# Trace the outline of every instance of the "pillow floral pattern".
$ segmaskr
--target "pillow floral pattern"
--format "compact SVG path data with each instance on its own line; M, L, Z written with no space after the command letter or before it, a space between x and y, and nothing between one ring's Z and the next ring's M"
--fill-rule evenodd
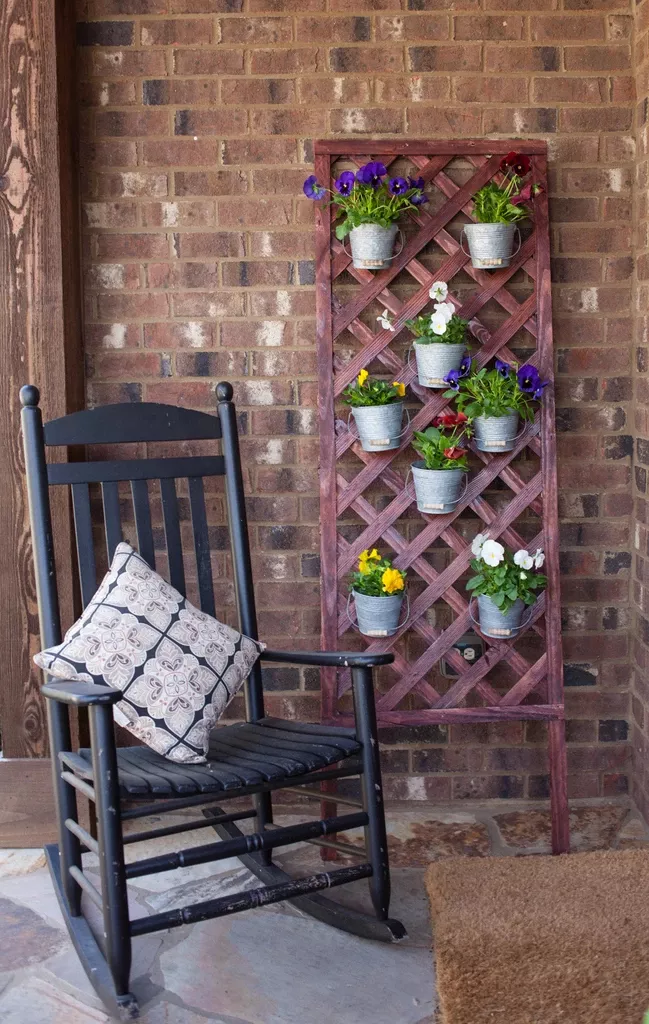
M244 681L264 646L202 612L159 576L125 541L117 547L111 567L90 603L59 645L39 653L33 660L55 678L90 681L122 690L123 699L115 705L115 720L160 754L179 763L200 763L206 760L210 731Z

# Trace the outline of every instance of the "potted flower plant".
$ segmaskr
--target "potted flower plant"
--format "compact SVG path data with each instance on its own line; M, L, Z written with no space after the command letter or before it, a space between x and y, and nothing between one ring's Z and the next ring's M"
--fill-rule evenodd
M390 450L399 446L402 434L401 428L404 404L405 384L397 381L390 383L371 377L366 369L362 369L354 382L347 387L343 393L343 397L350 407L356 423L363 450L368 451Z
M445 281L436 281L430 289L430 297L436 300L432 314L421 315L416 318L405 321L405 326L410 329L415 336L414 348L417 367L419 385L431 388L443 388L445 384L444 378L450 370L459 369L466 352L465 340L468 323L456 314L453 304L445 301L448 295L448 287Z
M513 450L518 432L519 416L528 421L534 420L534 401L540 401L549 381L542 381L537 369L531 363L518 367L496 359L494 369L484 367L476 372L463 374L451 370L445 379L450 389L444 393L445 397L455 396L457 407L466 414L472 422L476 445L481 451L496 452Z
M548 579L538 571L544 564L544 552L539 548L534 555L523 548L512 555L498 542L478 533L472 544L473 559L470 564L475 574L467 583L467 590L477 597L480 629L484 635L496 638L504 638L515 635L520 631L524 607L535 603L537 592L545 587Z
M470 431L465 413L448 411L436 417L432 425L422 432L413 432L412 446L422 458L412 464L412 469L418 510L428 514L444 514L453 511L458 502L468 466L467 460L468 448L461 446Z
M337 209L337 213L342 219L335 229L336 237L343 242L349 234L354 268L380 271L389 267L398 228L396 223L405 211L414 209L428 201L423 192L425 183L423 178L388 177L385 165L377 160L364 165L355 173L351 170L343 171L335 182L333 191L319 184L315 175L308 176L304 184L304 193L308 198L318 201L330 194L332 203Z
M505 181L500 185L493 181L488 182L473 197L474 215L478 223L467 224L464 229L467 237L473 268L494 269L508 266L512 256L513 242L518 223L528 217L529 213L524 204L532 201L535 195L542 191L542 186L530 181L524 183L531 170L531 161L526 155L510 152L501 160L500 169Z
M352 574L350 585L350 593L354 600L358 628L362 634L370 636L387 636L393 634L398 626L405 589L406 572L393 567L390 560L381 556L375 548L363 551L359 557L358 570Z

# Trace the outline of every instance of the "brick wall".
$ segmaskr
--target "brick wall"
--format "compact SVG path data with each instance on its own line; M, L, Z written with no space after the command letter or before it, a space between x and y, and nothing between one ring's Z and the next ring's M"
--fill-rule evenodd
M570 785L575 797L624 792L628 776L629 601L632 431L633 271L631 218L635 169L633 19L628 3L603 0L445 0L79 0L79 83L81 100L85 266L85 334L90 402L158 400L212 409L215 381L231 378L239 404L261 622L264 638L283 647L318 644L318 517L312 206L301 194L302 179L311 171L313 137L362 134L455 137L478 135L539 136L549 141L551 161L565 638ZM389 794L402 797L543 796L546 789L543 727L510 723L500 726L388 730L383 739ZM272 711L298 717L318 717L317 679L313 673L281 668L270 677ZM638 458L649 463L649 441L638 442ZM216 494L212 508L217 521L222 509ZM221 597L225 610L232 593L224 586Z
M649 569L649 509L647 481L649 462L649 391L647 387L647 371L649 367L649 344L647 311L649 307L649 251L647 194L649 158L648 112L649 106L649 3L645 0L636 7L634 49L634 63L637 93L635 131L637 142L636 187L634 222L636 226L635 246L636 264L634 304L636 317L635 380L635 451L634 484L635 496L634 519L634 566L632 592L635 619L633 628L631 721L633 754L633 794L645 815L649 814L649 691L647 684L647 670L649 666Z

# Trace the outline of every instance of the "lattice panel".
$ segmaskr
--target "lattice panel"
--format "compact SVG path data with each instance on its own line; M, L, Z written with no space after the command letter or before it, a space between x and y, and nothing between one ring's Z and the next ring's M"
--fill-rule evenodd
M377 685L377 708L380 724L405 725L509 719L542 719L559 726L550 728L554 786L565 784L559 591L556 462L553 387L549 387L535 422L524 427L512 452L496 455L478 451L474 445L468 487L455 512L443 516L418 513L408 466L417 457L410 445L413 430L424 430L449 403L440 392L420 387L406 352L412 340L403 322L432 307L428 289L436 279L447 281L457 313L469 322L471 347L479 367L495 357L535 363L544 378L553 379L548 211L546 193L535 201L534 218L523 229L523 244L509 267L492 273L473 269L459 242L462 225L472 221L471 196L491 178L498 180L501 156L513 149L531 156L535 181L547 184L546 146L542 142L500 141L398 142L317 141L315 172L320 183L331 183L344 167L354 169L371 159L382 159L390 172L424 177L431 203L411 215L405 227L405 245L388 270L376 273L352 268L350 257L333 234L329 208L317 210L317 279L321 460L322 646L395 653L395 664L384 671ZM473 624L464 584L471 556L470 543L480 531L512 548L542 546L546 553L547 591L538 598L525 629L512 641L483 638L485 654L469 666L453 646ZM363 549L377 546L409 574L410 608L408 619L393 636L374 640L353 632L347 613L347 579ZM398 449L382 453L364 453L339 397L363 367L407 383L411 418ZM323 672L323 720L340 723L350 720L348 694L350 678ZM387 307L396 331L377 329L376 316ZM457 674L450 682L438 672L443 657Z

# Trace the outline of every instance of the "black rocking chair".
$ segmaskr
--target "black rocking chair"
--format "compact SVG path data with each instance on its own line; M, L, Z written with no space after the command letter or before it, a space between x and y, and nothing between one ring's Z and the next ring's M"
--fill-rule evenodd
M389 918L390 880L371 668L392 662L394 656L348 653L264 651L261 661L351 668L356 729L283 721L265 716L262 669L258 661L245 685L247 721L215 729L208 765L177 765L145 747L116 748L112 709L120 692L84 682L49 681L45 684L59 841L45 850L69 933L91 982L110 1011L124 1021L138 1018L138 1003L130 991L131 939L141 935L284 900L326 923L363 937L393 942L406 935L402 924ZM187 479L201 609L214 616L215 608L203 478L225 475L232 552L241 630L250 637L258 637L236 417L231 384L217 385L218 416L159 404L120 404L74 413L43 425L36 387L21 388L22 423L42 644L47 648L62 641L48 487L68 485L72 492L81 597L85 607L97 588L90 484L101 484L105 538L109 562L122 537L119 484L129 480L140 555L154 567L155 551L147 481L158 479L171 584L185 594L181 531L175 479ZM236 856L265 884L260 888L130 920L126 881L139 876L228 858ZM272 792L294 786L314 800L322 800L321 782L360 775L362 797L355 812L286 827L273 827ZM361 827L365 835L364 863L293 879L272 861L272 850L304 840L341 849L340 842L320 838ZM47 463L45 447L209 440L222 442L222 455ZM221 841L125 864L124 845L212 826ZM348 909L316 893L367 877L375 916ZM201 805L203 818L123 835L122 822ZM73 751L68 707L89 709L90 748ZM78 822L77 792L88 798L96 820L96 838ZM101 910L104 935L95 935L83 913L82 894ZM82 848L98 855L101 892L82 870ZM250 795L253 807L228 813L218 805ZM255 818L254 834L244 834L234 822Z

